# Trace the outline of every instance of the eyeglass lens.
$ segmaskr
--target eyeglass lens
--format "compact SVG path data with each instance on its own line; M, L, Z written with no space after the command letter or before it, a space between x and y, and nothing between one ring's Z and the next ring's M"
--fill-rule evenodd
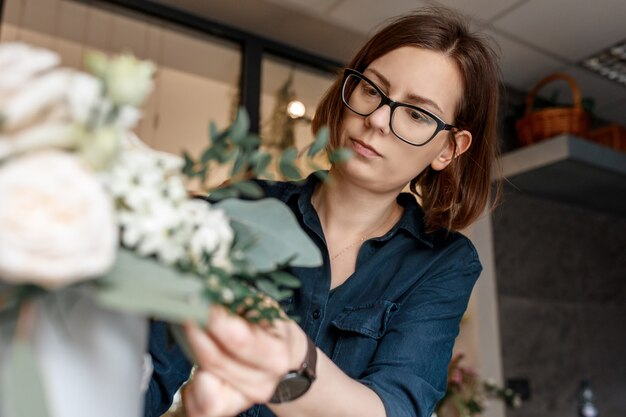
M438 127L437 121L426 113L422 112L417 109L403 104L399 104L394 108L391 116L390 125L393 132L395 134L405 141L418 145L427 142L435 133ZM342 94L344 103L354 112L362 116L368 116L380 107L383 97L375 86L368 81L354 74L350 74L346 79L343 88Z

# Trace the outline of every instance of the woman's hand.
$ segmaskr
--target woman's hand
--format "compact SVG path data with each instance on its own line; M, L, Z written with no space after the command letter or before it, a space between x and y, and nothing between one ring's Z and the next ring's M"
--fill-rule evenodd
M223 307L212 307L209 322L206 330L202 330L195 324L187 324L185 328L186 334L198 362L198 368L194 376L183 391L183 401L189 417L218 417L235 415L256 403L265 403L270 399L280 378L290 370L299 368L306 354L306 336L296 323L290 320L277 320L271 325L254 325L237 316L228 313Z

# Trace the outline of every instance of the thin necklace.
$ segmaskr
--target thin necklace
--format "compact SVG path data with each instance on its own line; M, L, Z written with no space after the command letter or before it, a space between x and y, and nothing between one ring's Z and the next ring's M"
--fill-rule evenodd
M330 260L333 261L340 256L345 253L350 249L357 245L362 243L370 236L380 229L387 226L390 221L396 216L394 212L393 215L388 217L387 221L380 225L379 225L373 230L364 235L358 240L347 246L334 255L330 257ZM396 211L395 207L393 211Z

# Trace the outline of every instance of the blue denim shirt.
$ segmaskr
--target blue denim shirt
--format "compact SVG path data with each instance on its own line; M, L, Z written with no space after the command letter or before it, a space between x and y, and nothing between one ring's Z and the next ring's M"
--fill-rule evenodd
M424 233L423 212L413 196L403 192L397 199L404 208L403 216L387 234L364 242L358 254L355 273L343 284L330 292L329 256L319 218L310 200L318 181L312 174L306 181L297 183L263 183L267 196L283 200L293 211L302 227L319 247L324 258L324 264L316 268L293 268L292 272L301 279L301 288L289 299L283 302L283 307L289 314L300 318L300 325L322 351L349 376L368 386L380 396L388 417L430 417L435 404L446 392L447 368L460 322L481 267L476 251L470 241L462 235L444 230L428 234ZM147 399L147 408L166 405L170 398L162 398L164 384L174 386L185 380L174 382L175 376L161 376L156 366ZM247 417L268 417L274 415L266 406L258 405L240 415ZM170 355L174 364L179 353ZM157 353L164 354L164 349L156 349Z

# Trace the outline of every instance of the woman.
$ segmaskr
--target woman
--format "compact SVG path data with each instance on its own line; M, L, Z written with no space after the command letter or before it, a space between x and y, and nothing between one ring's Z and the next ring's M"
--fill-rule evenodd
M320 183L312 175L303 183L282 183L266 186L268 195L285 201L323 253L325 264L318 268L294 268L303 286L284 308L301 322L281 321L270 328L256 327L215 307L207 330L189 324L186 330L200 367L182 395L189 416L229 416L258 403L243 416L430 416L436 403L446 392L447 367L456 335L473 286L482 268L470 240L455 231L466 227L482 213L489 195L491 166L496 154L495 130L499 83L495 55L484 40L469 32L463 20L446 9L431 9L396 19L368 41L323 98L313 122L314 132L324 125L331 126L331 147L350 147L356 155L346 163L330 168L330 182ZM183 379L172 374L171 364L181 360L177 351L161 353L155 359L157 371L150 392L178 385ZM421 207L404 188L408 185L421 196Z

